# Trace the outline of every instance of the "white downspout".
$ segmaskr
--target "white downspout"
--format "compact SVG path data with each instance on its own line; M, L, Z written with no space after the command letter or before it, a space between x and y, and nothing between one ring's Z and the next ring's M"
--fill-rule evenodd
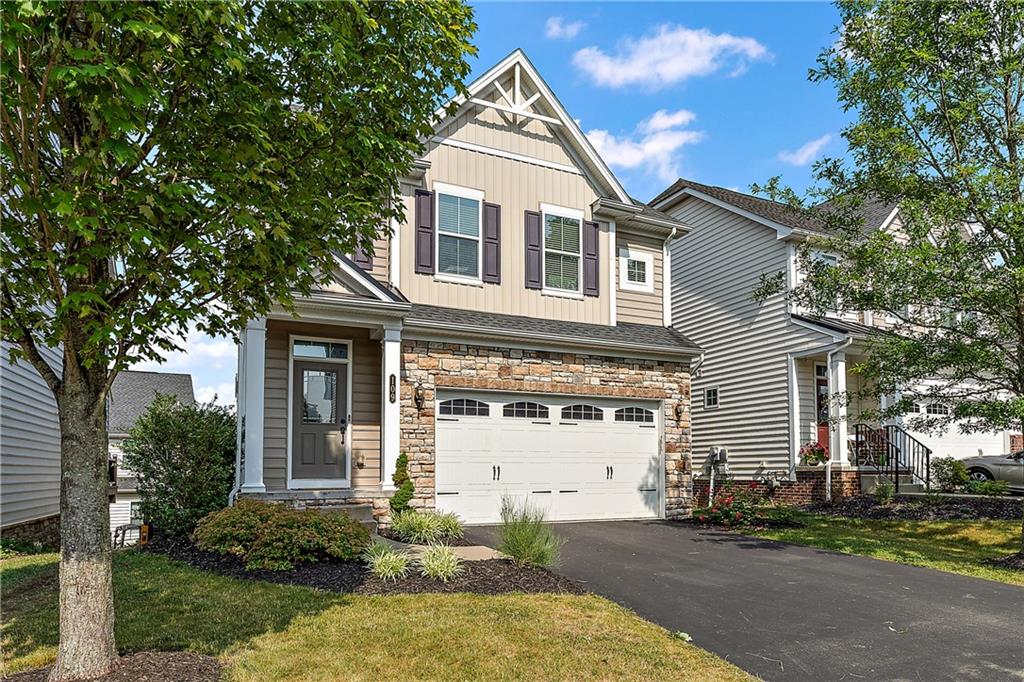
M671 327L673 322L672 307L672 291L671 258L670 243L675 239L678 229L674 226L671 233L666 239L663 244L663 293L662 297L663 315L663 323L665 327Z
M853 342L853 338L851 337L831 350L826 357L826 363L828 370L829 393L830 407L829 406L830 415L832 410L831 403L834 397L833 361L835 354L848 348ZM825 498L826 502L831 502L832 498L831 481L832 483L832 464L833 458L836 453L832 452L826 462L825 469ZM839 447L839 443L837 441L835 450L838 451Z

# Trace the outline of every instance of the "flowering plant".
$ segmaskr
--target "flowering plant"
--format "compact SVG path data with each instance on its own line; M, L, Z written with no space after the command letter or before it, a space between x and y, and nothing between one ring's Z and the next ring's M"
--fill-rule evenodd
M816 442L808 442L801 447L799 453L804 464L813 465L826 462L830 459L829 453L824 446Z
M717 494L709 507L702 509L695 510L695 517L702 523L707 523L729 527L734 526L748 526L755 520L758 497L754 491L756 487L755 482L748 490L722 491Z

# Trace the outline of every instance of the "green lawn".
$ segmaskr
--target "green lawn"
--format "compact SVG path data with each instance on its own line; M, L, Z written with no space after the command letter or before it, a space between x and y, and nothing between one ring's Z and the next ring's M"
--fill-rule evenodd
M542 595L455 595L347 596L261 582L243 581L199 571L157 555L128 551L115 556L116 637L122 653L146 650L189 650L217 656L228 665L229 680L447 679L610 679L749 680L744 672L608 601L594 596ZM2 643L5 673L48 664L55 657L57 636L56 556L51 554L0 560L2 587Z
M744 531L761 537L930 568L1024 586L1024 573L983 565L984 560L1004 556L1020 549L1021 523L1017 521L899 521L852 519L803 514L799 517L808 525L803 528L756 531Z

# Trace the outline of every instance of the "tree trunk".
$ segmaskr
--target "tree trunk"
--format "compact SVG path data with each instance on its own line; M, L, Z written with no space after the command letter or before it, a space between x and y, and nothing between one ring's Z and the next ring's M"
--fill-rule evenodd
M107 373L105 369L90 371L81 367L69 366L66 352L64 376L57 398L61 430L61 480L60 521L61 551L59 576L60 598L59 648L56 662L50 676L51 682L85 679L102 675L112 670L117 658L114 636L114 618L111 561L112 556L108 501L108 448L105 401L101 398Z

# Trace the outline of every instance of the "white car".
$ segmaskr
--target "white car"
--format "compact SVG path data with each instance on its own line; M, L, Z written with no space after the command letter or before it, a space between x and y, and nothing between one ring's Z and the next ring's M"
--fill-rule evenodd
M1024 493L1024 450L1013 453L993 456L979 456L963 460L971 480L981 481L1002 480L1007 481L1011 490Z

